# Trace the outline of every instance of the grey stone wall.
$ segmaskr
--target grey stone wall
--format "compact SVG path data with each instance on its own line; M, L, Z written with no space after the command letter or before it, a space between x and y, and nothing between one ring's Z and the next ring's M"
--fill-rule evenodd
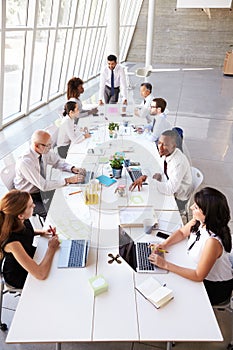
M155 16L152 64L168 63L177 64L188 64L205 67L210 66L222 66L225 56L225 52L229 50L229 45L233 43L233 13L232 9L210 9L211 19L209 19L206 13L201 9L175 9L176 5L176 0L155 0ZM141 62L145 62L147 20L148 0L144 0L142 6L134 35L127 58L128 61Z

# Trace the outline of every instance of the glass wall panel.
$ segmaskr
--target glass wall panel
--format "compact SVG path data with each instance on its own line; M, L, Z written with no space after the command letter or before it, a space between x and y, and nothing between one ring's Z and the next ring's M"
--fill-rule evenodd
M37 25L40 26L49 26L51 22L52 10L52 5L53 1L51 0L39 0L39 4L37 20Z
M45 74L45 70L47 57L48 43L49 31L47 30L38 30L36 34L35 50L34 55L32 75L31 92L30 105L40 102L38 101L42 101L44 84Z
M5 65L4 86L3 101L4 99L3 110L3 118L5 118L21 111L21 96L22 92L23 70L24 56L25 42L25 38L26 32L16 32L12 31L6 33L5 52Z
M53 66L52 70L52 74L50 90L50 94L51 96L59 92L59 88L61 73L62 68L63 64L63 56L65 48L66 30L60 29L59 31L58 29L58 34L56 40L55 52Z
M27 22L27 9L28 1L26 0L20 0L22 1L14 0L7 0L6 3L6 27L10 27L15 26L13 27L22 26L26 26Z
M59 20L58 22L59 26L64 26L68 25L69 21L70 14L71 8L71 0L62 0L61 3L61 7L59 13Z

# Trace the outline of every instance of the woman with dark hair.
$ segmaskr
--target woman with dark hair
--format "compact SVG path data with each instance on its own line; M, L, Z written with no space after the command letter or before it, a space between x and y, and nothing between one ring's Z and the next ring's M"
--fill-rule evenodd
M54 255L60 243L55 232L51 238L51 230L36 230L34 231L29 219L32 215L34 207L33 201L29 193L27 192L16 190L12 190L3 197L0 202L0 261L5 260L2 268L5 281L10 285L17 288L22 288L27 277L27 273L31 273L36 278L42 280L48 276ZM35 234L44 235L44 236L49 235L48 247L44 257L40 263L36 263L33 259L35 248L33 245L33 239ZM56 232L55 227L52 231Z
M64 117L58 131L57 145L58 153L61 158L66 158L67 154L68 151L71 143L77 143L81 142L87 138L91 137L91 135L87 132L87 128L84 128L84 133L80 132L75 124L75 120L79 115L79 111L77 102L76 102L72 99L65 104L64 109L63 115Z
M229 257L232 247L232 242L230 230L228 226L230 219L230 210L225 196L220 192L214 188L206 187L195 194L194 199L194 203L191 207L193 218L184 226L175 232L163 242L152 246L152 253L149 258L150 261L160 267L175 273L181 276L194 281L203 281L207 291L211 304L218 304L226 300L230 297L233 287L233 279L232 268ZM194 261L196 268L192 269L179 266L165 260L155 252L159 249L166 249L171 245L179 242L189 236L187 251L189 255Z
M84 91L83 85L84 83L81 79L77 77L74 77L70 79L67 84L67 100L73 99L78 105L79 113L78 119L79 118L85 117L91 114L96 114L98 111L97 107L90 110L83 110L82 103L80 99L80 96Z

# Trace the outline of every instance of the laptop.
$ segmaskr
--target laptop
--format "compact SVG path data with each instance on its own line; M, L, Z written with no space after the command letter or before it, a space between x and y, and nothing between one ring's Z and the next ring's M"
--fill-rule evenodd
M151 253L148 242L134 242L133 240L119 224L119 254L131 267L135 272L146 273L152 273L163 274L168 273L168 271L160 268L150 263L148 257ZM164 253L158 253L163 257Z
M126 169L130 177L133 182L139 178L139 177L143 175L140 167L126 167Z
M60 246L58 264L58 268L79 268L84 267L86 266L87 258L89 250L89 240L81 239L79 240L63 240Z
M86 175L83 182L80 183L82 184L86 184L90 182L90 179L91 181L94 177L94 171L86 171Z

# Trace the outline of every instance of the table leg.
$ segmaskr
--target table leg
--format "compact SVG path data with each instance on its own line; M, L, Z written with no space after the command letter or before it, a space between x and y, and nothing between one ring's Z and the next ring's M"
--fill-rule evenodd
M56 343L56 350L61 350L61 343Z
M168 340L166 350L172 350L172 342L169 342Z

